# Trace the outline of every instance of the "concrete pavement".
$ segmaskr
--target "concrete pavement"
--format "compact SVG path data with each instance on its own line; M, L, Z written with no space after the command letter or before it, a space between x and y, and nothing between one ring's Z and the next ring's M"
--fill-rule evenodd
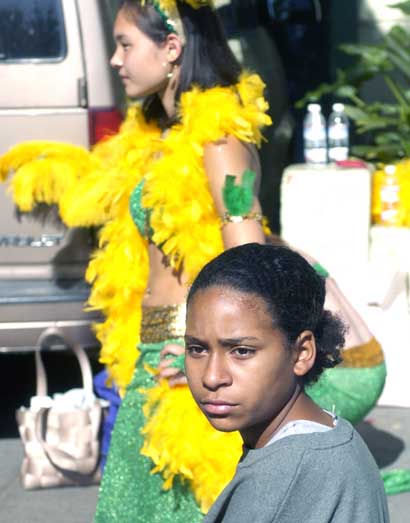
M19 480L19 470L23 455L23 449L19 439L0 439L0 523L90 523L93 518L98 492L98 486L86 487L69 487L54 489L46 489L34 491L26 491L21 488Z
M98 487L71 487L27 492L22 489L19 483L18 474L23 452L20 440L15 438L0 439L0 523L92 523L98 492ZM375 407L363 423L357 427L373 454L380 468L384 470L400 467L410 468L410 409L406 408L388 407ZM391 519L391 523L408 523L410 519L410 492L389 497L389 507Z
M410 468L410 408L378 406L369 414L365 421L361 423L356 427L369 447L380 469L385 471L397 468ZM387 497L388 500L391 523L410 523L410 492Z

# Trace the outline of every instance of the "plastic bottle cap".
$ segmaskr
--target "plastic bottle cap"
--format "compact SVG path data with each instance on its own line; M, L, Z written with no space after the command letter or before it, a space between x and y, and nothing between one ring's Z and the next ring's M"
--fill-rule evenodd
M332 105L332 107L333 111L338 112L343 112L345 108L344 104L342 103L336 103Z
M387 175L394 175L396 171L396 169L395 165L387 165L384 170Z
M321 107L320 104L314 103L310 103L312 104L308 104L307 109L310 112L319 112L321 111Z

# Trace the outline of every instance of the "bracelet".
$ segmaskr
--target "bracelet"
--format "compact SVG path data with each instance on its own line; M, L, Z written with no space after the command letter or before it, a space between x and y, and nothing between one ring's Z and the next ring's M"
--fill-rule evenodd
M232 215L227 212L225 212L222 219L222 227L229 223L240 223L244 221L245 220L254 220L260 222L262 222L263 216L261 213L257 212L251 212L244 215Z

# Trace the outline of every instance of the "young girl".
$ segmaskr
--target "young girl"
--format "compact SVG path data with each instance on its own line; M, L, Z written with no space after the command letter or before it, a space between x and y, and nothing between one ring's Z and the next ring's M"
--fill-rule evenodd
M344 327L340 320L324 309L325 285L323 280L300 255L285 247L268 245L249 244L226 251L202 269L191 288L187 299L186 354L186 372L190 388L198 405L214 428L224 432L239 431L244 443L244 452L233 478L213 506L205 519L206 523L297 522L379 523L389 520L383 484L372 456L358 434L347 421L321 409L305 392L305 386L318 380L324 369L332 367L341 361L341 349L344 343Z

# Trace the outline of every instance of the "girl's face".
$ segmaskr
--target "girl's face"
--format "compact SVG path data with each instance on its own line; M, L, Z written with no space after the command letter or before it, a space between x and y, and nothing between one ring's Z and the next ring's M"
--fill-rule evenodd
M275 418L291 399L298 383L294 372L295 353L285 346L285 341L281 332L272 326L272 319L262 298L228 288L212 287L197 291L188 307L186 333L186 372L190 388L197 403L210 422L216 429L227 432L239 430L246 444L254 447L258 440L275 422Z
M141 31L121 8L116 18L113 31L116 44L116 49L110 63L118 72L123 82L127 96L133 98L144 97L151 94L163 91L168 83L167 75L172 69L169 59L169 50L167 42L163 44L157 44Z

